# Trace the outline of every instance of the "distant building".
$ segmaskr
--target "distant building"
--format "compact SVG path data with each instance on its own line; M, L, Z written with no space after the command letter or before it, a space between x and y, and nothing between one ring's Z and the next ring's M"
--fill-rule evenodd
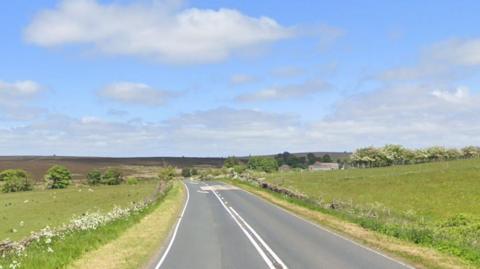
M337 163L330 163L320 162L316 162L315 164L308 166L308 170L313 171L321 171L334 170L338 170L339 168L339 164Z

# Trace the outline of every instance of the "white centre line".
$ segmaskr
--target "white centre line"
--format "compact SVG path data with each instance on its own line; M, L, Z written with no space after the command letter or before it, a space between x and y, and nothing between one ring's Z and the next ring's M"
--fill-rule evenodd
M165 260L167 255L169 252L172 246L174 241L181 222L183 219L184 214L186 210L189 200L189 189L187 185L188 184L183 183L187 191L187 196L185 204L175 228L171 239L166 249L161 258L155 267L155 269L159 269Z
M248 231L243 227L239 220L225 204L219 196L213 189L212 192L217 198L228 213L234 220L249 240L263 259L266 263L269 268L272 269L278 269L266 254L264 251L252 237ZM259 240L260 242L267 251L276 259L280 260L280 264L277 260L276 262L281 265L282 265L284 269L288 269L284 264L272 250L266 244L263 240ZM247 226L249 230L253 231L253 228L252 228L242 219L244 223L248 225L249 226ZM255 231L254 233L253 233L256 237L261 239ZM239 216L237 212L234 213Z
M240 215L236 212L234 208L230 207L230 208L232 211L245 225L257 239L262 245L269 253L275 260L277 263L278 264L282 266L282 268L287 269L289 268L283 263L283 262L276 254L268 245L258 234Z

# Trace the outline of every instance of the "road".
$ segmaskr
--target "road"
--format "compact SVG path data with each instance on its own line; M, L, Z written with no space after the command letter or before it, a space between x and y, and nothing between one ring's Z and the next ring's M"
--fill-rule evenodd
M401 269L412 268L373 250L369 249L293 215L249 193L218 182L200 182L184 180L189 194L182 218L179 221L168 245L159 260L151 267L157 269L190 269L194 268L217 269L269 269L288 268L292 269L325 268L363 268L368 269L383 268Z

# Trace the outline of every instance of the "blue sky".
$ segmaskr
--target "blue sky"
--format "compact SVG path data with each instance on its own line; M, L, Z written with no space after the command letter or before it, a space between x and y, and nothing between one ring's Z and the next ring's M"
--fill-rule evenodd
M211 1L151 0L125 1L65 0L61 1L7 1L0 3L0 36L0 60L0 155L37 154L116 156L219 156L274 153L284 151L343 151L365 146L398 143L411 147L438 145L457 147L480 143L479 104L480 33L476 11L480 8L478 1L260 1Z

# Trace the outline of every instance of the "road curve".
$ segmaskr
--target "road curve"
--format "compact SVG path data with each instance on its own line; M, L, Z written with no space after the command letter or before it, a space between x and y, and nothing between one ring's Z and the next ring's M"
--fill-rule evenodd
M288 269L349 268L382 269L387 268L398 269L413 268L328 231L295 216L249 193L218 182L198 182L187 180L185 182L189 194L189 198L182 216L169 244L161 257L151 268L156 269L189 269L193 268L218 269L238 269L242 268L257 269Z

